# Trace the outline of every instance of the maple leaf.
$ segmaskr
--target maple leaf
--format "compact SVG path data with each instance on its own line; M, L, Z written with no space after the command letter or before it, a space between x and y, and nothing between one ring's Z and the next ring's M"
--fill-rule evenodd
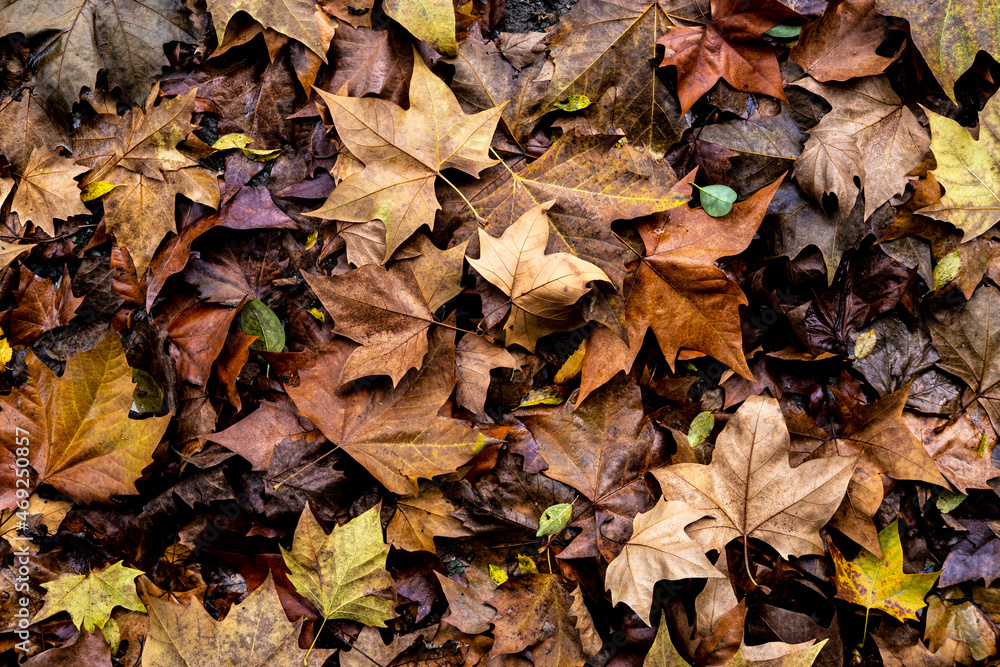
M148 602L150 626L142 652L143 665L151 667L225 667L236 664L249 667L319 667L335 651L330 649L314 649L307 653L297 646L302 622L288 622L279 600L271 574L241 603L233 606L223 621L216 621L197 600L185 605L170 603L154 598Z
M519 652L531 646L535 667L581 667L587 659L581 645L579 632L571 617L572 597L565 589L559 577L549 574L526 574L511 579L503 584L486 603L498 611L492 620L494 624L494 642L491 655L497 656Z
M48 43L38 62L35 89L49 108L64 113L70 111L83 86L94 86L99 69L106 70L111 86L120 86L132 98L138 100L144 98L153 79L167 63L162 44L172 41L197 43L198 39L183 5L172 0L119 0L113 3L96 0L13 0L0 9L0 34L20 32L29 38L43 37L47 33L57 33L55 40Z
M807 76L794 84L825 98L834 108L812 129L801 160L807 155L814 160L819 156L809 148L822 140L830 144L839 133L854 138L864 168L861 186L865 194L865 219L891 198L904 190L907 182L905 175L923 159L928 147L927 133L910 110L903 105L884 74L842 84L822 84ZM857 189L845 179L835 191L842 213L851 209L857 196ZM835 141L840 147L847 143L846 137ZM819 192L824 186L817 184L812 191ZM806 172L816 172L807 168Z
M883 488L880 472L896 479L913 479L947 487L947 483L922 444L907 427L903 419L903 408L906 402L908 386L866 406L831 387L831 392L835 400L838 422L830 435L820 429L811 437L819 437L819 441L807 446L814 460L822 460L827 456L857 456L857 466L843 502L832 522L837 529L873 553L879 553L879 546L872 517L882 502Z
M462 573L468 585L463 586L437 572L435 574L448 602L448 615L442 618L443 621L469 634L481 634L490 631L490 623L497 612L485 603L495 594L497 586L483 568L473 564Z
M655 40L681 19L698 19L706 3L701 0L630 1L626 0L582 0L562 17L557 28L546 40L551 50L552 75L536 116L553 110L556 102L564 101L572 95L583 95L594 102L583 114L597 133L611 134L621 129L630 142L650 148L658 155L664 154L681 136L690 123L678 106L675 93L657 76Z
M674 368L679 351L684 348L705 352L731 367L743 377L751 377L742 349L742 336L739 320L739 306L748 303L742 292L714 263L721 257L738 254L748 246L761 222L770 200L780 183L779 179L744 201L736 203L729 214L715 219L700 209L680 207L643 221L637 226L647 252L635 275L625 306L629 343L606 337L607 347L588 349L587 355L597 362L584 365L582 385L588 391L601 384L621 370L629 370L649 329L653 331L670 368ZM675 186L675 191L685 196L691 193L692 172Z
M540 60L530 69L519 73L497 49L492 43L483 44L471 39L462 42L458 48L458 55L448 60L455 68L455 74L452 80L451 87L462 106L469 112L484 111L498 106L509 100L502 112L499 126L501 130L497 137L499 150L517 154L526 154L533 148L530 144L548 81L535 81L535 75L540 75L544 62Z
M866 551L852 561L847 561L834 544L829 545L836 570L837 598L866 607L866 617L872 609L884 611L901 621L918 619L915 612L925 606L924 598L937 580L940 572L924 574L904 574L903 569L903 555L899 535L898 521L894 521L877 535L882 557Z
M711 19L703 26L673 27L656 42L666 48L661 66L674 65L678 70L677 90L681 105L681 113L686 113L701 96L708 92L721 77L738 89L747 92L758 92L787 101L783 91L781 74L773 48L759 40L764 32L798 14L774 0L711 0Z
M1000 358L997 341L1000 336L1000 294L995 287L984 285L977 290L959 313L928 322L935 348L941 357L938 365L941 369L958 377L970 387L974 397L966 399L965 406L975 401L986 411L994 428L1000 427Z
M38 483L50 484L80 503L108 502L113 494L136 494L134 481L151 461L152 454L170 421L170 415L134 421L128 417L132 399L131 371L116 333L111 332L94 348L70 358L60 378L33 354L27 357L29 382L7 397L0 397L0 421L13 433L17 429L30 433L33 445L30 458L31 467L38 473Z
M390 490L401 495L417 495L417 480L453 471L491 441L462 421L437 416L438 410L447 402L455 384L453 331L438 327L430 336L428 354L420 370L411 370L395 387L376 384L369 388L354 392L341 389L340 373L352 350L344 339L338 339L319 355L315 366L299 372L300 382L298 386L285 385L285 389L301 413L313 421L332 442L336 443Z
M434 486L424 489L416 498L402 499L397 503L397 509L387 528L388 541L393 547L410 551L425 551L436 553L434 537L464 537L473 534L457 519L450 513L459 509Z
M495 236L504 231L529 210L549 200L556 202L548 212L550 232L547 248L548 252L566 252L600 267L616 286L620 286L626 274L622 255L624 248L612 232L611 225L615 220L626 220L672 209L685 203L690 196L671 188L676 182L676 175L665 160L655 160L645 154L634 160L635 153L619 148L615 137L581 137L563 134L541 157L472 201L486 222L485 231Z
M299 416L288 398L276 401L261 401L259 406L251 413L222 431L202 436L207 440L218 443L242 456L250 462L254 470L267 470L276 449L280 445L304 438L306 433L315 429L304 417Z
M486 154L504 106L470 115L465 114L448 86L429 70L415 51L414 68L410 83L410 106L406 111L389 101L372 98L353 98L317 91L327 106L339 136L352 155L364 164L364 169L345 178L330 195L324 205L308 214L315 217L362 223L377 219L384 223L386 244L384 262L423 224L433 229L435 213L440 207L434 192L434 183L444 169L455 168L474 176L497 162Z
M227 26L234 15L240 12L246 12L263 26L274 30L302 43L326 64L327 53L338 22L330 18L314 0L278 0L274 2L266 2L262 0L207 0L207 11L212 14L219 44L223 43Z
M426 245L421 245L423 252L419 257L404 261L398 261L388 268L375 264L370 264L337 276L304 275L305 280L334 319L336 332L362 345L351 354L341 374L341 382L345 383L360 377L375 375L390 375L395 386L410 369L421 367L428 348L427 332L436 322L432 314L461 291L461 278L464 266L465 243L442 252L425 239Z
M158 92L153 90L144 107L131 108L125 115L99 114L77 129L72 139L76 162L90 169L83 181L84 185L104 180L116 186L105 200L105 224L121 245L128 249L139 276L143 275L160 241L170 232L177 232L175 221L175 195L182 194L189 199L214 208L218 208L220 196L215 175L183 155L176 147L194 128L190 121L194 108L196 88L184 94L164 101L158 106L153 106Z
M409 31L413 36L427 44L443 55L455 56L457 52L455 29L455 10L451 0L386 0L384 7L385 13Z
M649 625L654 586L660 579L721 578L725 576L706 558L704 548L686 534L685 527L707 516L704 512L697 511L682 501L667 501L662 497L651 510L637 515L633 525L633 533L619 555L609 564L604 585L612 592L612 603L625 602Z
M806 74L819 81L844 81L854 78L881 74L898 56L902 49L902 44L892 56L882 56L876 52L883 39L883 35L888 23L883 17L875 13L875 0L849 0L835 6L828 6L821 19L804 27L795 46L791 50L790 57L804 69Z
M971 67L979 51L984 51L995 58L1000 57L1000 27L996 2L971 3L949 1L928 3L921 0L876 0L876 8L881 14L908 19L910 26L910 36L926 62L952 102L956 100L954 86L959 77Z
M510 297L510 313L504 328L506 346L517 344L533 352L538 338L562 328L561 320L565 317L565 310L587 292L587 283L591 281L611 281L600 268L568 253L545 254L549 233L549 221L546 213L555 201L550 201L535 207L525 213L496 239L483 230L479 229L480 259L467 258L470 266Z
M71 615L74 625L91 633L104 628L111 616L112 610L117 607L142 612L147 610L136 594L134 579L144 574L141 570L126 567L119 561L104 569L86 574L64 574L52 581L41 584L46 590L45 605L31 621L37 622L64 611Z
M374 595L393 588L393 581L385 567L385 561L390 549L383 539L378 505L343 525L337 526L327 536L307 505L302 512L294 534L291 550L280 548L284 561L290 572L288 579L302 595L328 620L345 619L376 627L385 627L385 622L395 616L395 597L387 599Z
M57 288L53 281L38 276L22 265L20 269L19 285L15 294L17 308L11 312L5 323L5 330L12 340L25 344L31 344L47 331L69 323L76 315L77 308L84 302L84 297L74 297L71 288L71 279L68 266L65 266Z
M767 542L786 558L790 555L823 554L823 547L818 531L832 517L843 497L855 465L855 457L834 456L806 462L793 469L788 463L789 435L777 400L755 395L747 399L718 436L711 465L683 463L652 471L667 497L683 501L713 518L688 527L688 532L707 549L722 550L732 539L753 537Z
M945 189L945 193L937 203L920 209L917 213L948 222L963 231L963 243L983 234L1000 219L1000 164L996 155L1000 147L1000 103L993 97L988 101L980 114L979 141L974 139L967 128L948 118L927 110L931 133L931 149L938 166L930 172Z
M584 532L571 543L564 555L570 557L602 555L609 561L615 557L630 534L632 517L652 506L653 500L644 481L645 473L668 462L664 444L650 420L644 416L639 388L634 381L623 378L601 388L574 411L572 397L560 406L528 409L517 414L538 444L538 453L549 464L543 474L573 487L593 502L594 512L577 517L573 525L584 528Z
M67 219L74 215L90 215L89 210L83 205L75 178L87 170L73 165L73 161L58 154L55 149L68 144L61 131L41 108L38 97L25 93L20 101L8 100L0 109L0 149L10 164L10 170L17 184L11 204L11 211L18 214L21 224L26 225L29 221L42 228L50 236L55 236L54 219ZM10 191L1 189L4 199Z

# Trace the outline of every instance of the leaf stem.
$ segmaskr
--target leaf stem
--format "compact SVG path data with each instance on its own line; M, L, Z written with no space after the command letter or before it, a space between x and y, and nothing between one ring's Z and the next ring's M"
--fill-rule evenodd
M440 172L436 174L455 191L461 198L472 212L480 226L486 226L487 222L484 218L482 218L475 208L465 195L459 190L459 188Z
M746 571L751 582L755 587L759 588L759 585L754 578L750 568L750 561L748 553L748 536L744 535L743 538L744 555L745 567Z
M308 667L308 660L311 653L328 619L325 615L318 632L315 633L313 641L303 660L304 667Z

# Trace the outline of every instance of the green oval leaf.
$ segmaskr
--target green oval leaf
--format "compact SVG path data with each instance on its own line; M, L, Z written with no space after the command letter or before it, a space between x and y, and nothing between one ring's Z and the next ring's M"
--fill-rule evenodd
M272 352L280 352L285 346L285 333L281 322L271 309L262 302L256 299L250 299L244 306L240 314L241 328L244 334L256 336L257 340L250 345L250 349Z
M539 528L536 534L537 537L556 535L564 529L570 520L572 513L572 508L571 504L563 503L550 506L542 513L539 522Z
M784 23L770 29L764 33L764 35L778 39L790 39L798 37L804 24L798 23Z
M696 447L704 442L711 433L714 427L715 422L713 413L709 411L705 411L698 414L692 422L690 428L688 435L689 446Z
M557 108L567 112L575 112L586 108L592 104L591 100L585 95L574 94L569 96L566 102L555 102L554 105Z
M737 193L730 187L723 185L711 185L704 187L696 186L700 192L700 202L702 207L707 214L713 217L721 217L728 214L732 210L732 205L737 199Z

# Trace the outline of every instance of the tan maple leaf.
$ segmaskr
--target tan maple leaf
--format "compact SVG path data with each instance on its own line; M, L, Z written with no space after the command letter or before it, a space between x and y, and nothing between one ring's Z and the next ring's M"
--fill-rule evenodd
M546 212L555 202L549 201L526 212L497 239L479 229L480 259L468 258L469 264L493 285L499 288L510 297L510 312L504 328L507 335L505 342L507 346L518 344L533 352L539 337L563 328L566 310L588 291L587 283L594 280L611 281L598 267L568 253L545 254L549 233L549 222Z
M410 83L410 107L405 110L392 102L375 98L356 98L337 95L316 89L327 106L339 136L351 154L363 163L364 168L348 176L332 192L323 206L308 214L316 217L361 223L380 219L385 225L385 261L423 224L433 229L435 213L440 207L434 191L435 182L444 169L455 168L477 177L481 170L497 163L487 154L503 105L470 116L463 112L454 94L445 83L428 69L419 55L414 52L414 68Z
M143 275L160 241L170 232L176 233L175 214L175 195L182 194L189 199L213 208L218 208L220 197L215 173L198 166L175 147L194 129L191 120L195 101L196 89L154 105L159 91L154 89L144 106L132 108L124 116L100 114L90 119L73 134L73 146L76 162L90 169L82 184L106 181L115 186L105 200L105 224L121 245L128 249L138 275Z
M788 462L790 439L778 402L765 396L752 396L742 405L718 437L711 465L681 463L653 471L666 497L686 502L696 510L712 516L689 527L687 532L707 549L722 550L732 539L753 537L767 542L783 556L825 553L819 531L833 515L843 498L855 466L855 457L834 456L806 462L793 469Z
M313 0L278 0L271 2L264 0L207 0L207 9L212 15L219 43L223 43L227 25L232 17L239 12L245 12L258 22L265 28L270 28L302 43L324 62L327 62L327 53L338 22L325 13L320 5Z
M625 602L649 625L653 598L653 588L660 579L674 580L694 578L724 578L724 574L714 567L705 555L705 548L688 536L685 527L706 517L706 513L692 508L683 501L667 501L662 497L651 510L635 517L632 536L624 546L621 552L608 566L605 585L611 592L613 603Z

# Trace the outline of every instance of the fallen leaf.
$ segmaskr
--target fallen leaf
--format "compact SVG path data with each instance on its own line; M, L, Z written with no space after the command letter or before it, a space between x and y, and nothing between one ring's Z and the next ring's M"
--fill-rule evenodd
M874 211L895 195L904 191L907 182L904 176L921 162L929 145L927 133L910 110L904 106L884 75L861 78L851 83L832 83L822 84L811 78L804 78L795 84L826 99L834 107L811 132L803 155L809 153L811 146L820 141L817 135L828 137L824 132L849 136L854 139L864 167L864 176L861 186L865 194L865 208L864 219L868 219ZM857 192L852 183L850 188L835 190L841 211L850 210L856 198Z
M875 11L875 0L849 0L835 6L829 6L820 19L804 27L798 41L791 51L790 56L809 75L819 81L844 81L855 78L880 74L897 58L902 47L892 56L878 55L877 50L882 41L888 22Z
M385 14L395 20L419 40L425 42L441 54L454 56L457 52L455 29L455 12L451 0L386 0L384 7Z
M580 635L570 614L572 597L558 577L550 574L521 575L508 581L486 603L498 610L493 618L495 638L491 654L495 656L516 653L530 646L536 667L581 667L587 658L582 649Z
M375 627L385 627L385 622L395 616L395 603L392 578L384 567L389 550L383 538L378 505L341 526L335 526L331 533L326 534L308 507L304 509L296 527L291 549L281 551L285 563L290 572L288 579L302 595L328 620L345 619ZM393 596L388 598L375 596L387 590Z
M760 0L751 3L740 0L711 0L711 19L702 26L673 27L656 42L664 46L665 52L661 66L674 65L678 71L677 91L681 104L681 113L686 113L700 97L708 92L721 77L739 90L766 94L785 101L778 62L772 48L759 39L764 32L788 19L799 16L775 0Z
M651 510L635 517L632 535L619 554L608 566L605 585L611 592L613 603L626 602L648 625L653 601L653 588L660 579L721 578L725 576L705 557L705 548L689 537L685 531L687 526L709 515L694 509L682 501L666 501L662 497Z
M197 599L185 606L156 599L149 600L150 629L142 653L143 664L159 667L187 667L194 664L204 667L224 667L235 664L251 667L320 667L334 650L313 648L308 654L298 647L298 639L303 621L292 623L287 620L278 598L272 578L269 574L267 579L241 603L233 606L223 621L215 621Z
M99 69L106 71L111 86L121 86L127 95L138 101L145 97L149 86L167 62L162 47L165 42L178 41L192 44L199 42L185 7L171 0L121 0L112 4L93 0L60 0L53 2L38 0L17 0L7 4L0 12L0 34L23 32L30 38L53 32L58 35L47 47L37 66L35 90L49 108L62 114L68 113L79 97L81 86L94 86Z
M932 320L928 322L935 348L941 357L938 366L943 370L961 379L973 393L972 397L966 400L965 405L974 400L986 411L995 429L1000 428L1000 362L998 358L996 341L1000 333L1000 311L1000 294L995 287L984 285L977 290L959 313L953 313L939 321Z
M11 433L18 429L29 432L32 439L30 465L38 474L38 482L53 486L80 503L107 503L113 494L137 494L134 482L152 461L152 454L170 423L170 415L134 421L128 416L132 398L131 372L117 334L111 332L94 348L69 359L60 378L31 353L27 360L29 382L7 397L0 398L0 418ZM10 470L10 489L14 488L14 471Z
M462 522L450 514L458 508L443 495L441 491L432 486L425 489L416 497L400 499L396 511L387 528L388 543L395 548L413 552L418 551L436 552L434 537L452 538L470 536L471 532L463 526Z
M934 653L938 653L942 647L950 645L955 648L955 663L972 664L996 655L996 630L985 614L972 601L956 602L966 596L959 589L953 588L940 595L929 596L924 639L928 641L928 648Z
M935 3L928 5L918 0L876 0L876 8L882 14L904 18L910 22L910 35L921 54L951 100L956 101L954 87L959 77L971 67L978 52L983 50L996 58L1000 55L1000 42L998 38L998 20L995 4L983 3L972 6L964 3Z
M32 620L37 622L64 611L69 613L75 626L91 634L97 629L104 629L110 618L112 610L117 607L143 612L147 610L136 594L134 579L144 574L141 570L124 567L120 561L98 572L91 572L86 575L78 574L64 574L52 581L41 585L46 589L45 606Z
M474 176L496 163L486 152L504 107L498 107L472 115L465 115L451 90L415 54L413 73L410 84L410 107L404 110L392 102L371 98L344 97L316 89L329 109L335 127L351 154L365 164L364 169L347 177L333 192L322 207L311 212L310 216L362 223L377 219L386 227L386 249L384 261L423 224L433 229L435 213L440 207L434 192L434 183L444 169L455 168Z
M517 344L533 352L539 337L560 329L564 311L587 292L587 283L591 281L610 281L606 274L596 266L568 253L545 254L549 233L549 223L546 212L554 202L550 201L535 207L526 212L507 228L498 240L479 229L480 259L467 258L470 266L510 297L510 311L504 328L507 347Z
M327 62L326 54L333 36L336 21L327 16L317 4L311 0L281 0L277 2L265 2L261 0L207 0L207 9L212 15L219 43L222 44L226 28L233 16L239 12L245 12L260 23L266 28L272 29L302 43L324 62Z
M456 402L479 415L483 415L488 391L491 380L490 371L495 368L504 368L517 369L518 365L514 357L504 348L491 343L483 337L474 335L465 335L459 342L456 349L456 373L457 377Z
M837 597L862 606L866 608L866 616L873 609L881 610L902 621L909 619L917 620L916 611L925 606L924 598L937 580L940 572L924 574L906 574L903 570L903 555L899 537L898 520L889 525L877 535L882 556L865 551L852 561L847 561L836 547L831 544L830 549L836 569Z
M980 114L979 140L974 140L968 129L949 118L925 109L930 122L931 146L937 166L932 172L935 178L946 190L938 203L918 210L919 214L948 222L963 231L963 243L986 232L1000 219L1000 205L996 202L1000 189L1000 168L996 156L1000 142L997 137L1000 127L1000 103L991 98Z
M350 347L340 338L318 358L315 366L298 372L302 382L297 386L286 385L285 389L301 413L313 421L327 437L360 463L390 490L401 495L416 495L417 479L452 472L467 461L490 441L462 421L437 416L438 411L447 401L455 385L453 331L438 327L430 336L428 355L420 369L410 371L395 387L380 385L354 392L341 390L340 374L351 352Z
M753 537L767 542L783 556L824 553L818 530L832 517L843 497L855 465L856 458L838 456L806 462L793 469L788 463L789 436L777 400L758 396L747 399L718 436L712 463L707 466L691 463L682 463L652 471L667 497L683 501L712 517L688 528L690 534L706 549L722 550L732 539Z

